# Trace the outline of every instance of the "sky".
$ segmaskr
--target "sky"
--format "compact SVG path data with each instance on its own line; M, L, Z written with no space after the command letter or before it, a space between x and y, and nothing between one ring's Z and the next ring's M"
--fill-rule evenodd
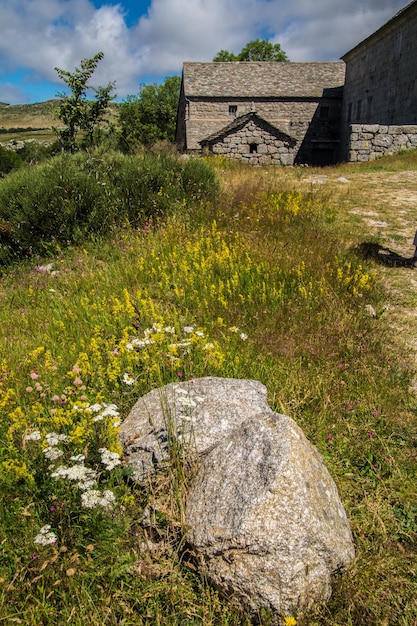
M335 61L391 18L396 12L408 4L407 0L0 0L0 102L15 104L40 102L54 97L66 87L59 79L55 67L73 72L82 59L90 58L100 51L104 53L91 82L96 87L114 81L118 99L123 100L127 95L139 93L141 84L161 83L168 75L180 74L184 61L210 61L221 48L237 54L245 44L257 38L280 44L291 61Z

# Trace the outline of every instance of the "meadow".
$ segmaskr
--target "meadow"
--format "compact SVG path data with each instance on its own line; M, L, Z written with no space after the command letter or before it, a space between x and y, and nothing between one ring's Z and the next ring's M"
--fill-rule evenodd
M231 598L222 598L209 584L185 542L183 516L186 489L193 472L184 450L173 447L170 467L156 475L146 490L135 484L124 462L117 435L119 425L140 395L169 382L211 375L259 380L267 386L270 407L293 418L322 455L338 489L351 524L357 557L350 571L335 579L331 600L305 615L281 615L283 626L417 624L416 398L412 386L415 373L415 355L397 340L398 331L385 313L390 299L380 265L357 254L357 245L369 236L355 214L364 185L333 193L330 186L311 183L321 176L371 178L376 169L388 182L391 172L417 171L417 154L383 159L376 164L314 170L307 168L249 168L220 159L189 164L148 162L143 155L124 158L90 154L59 157L35 168L21 170L0 181L0 320L0 486L3 504L0 514L0 623L98 625L270 625L268 610L251 617ZM149 174L137 219L133 219L134 204L124 205L116 192L121 172L129 171L122 183L134 199L142 181L130 184L136 171ZM78 167L80 191L70 187L64 171ZM52 230L61 201L67 216L55 237ZM39 212L36 231L27 230L29 219ZM89 213L89 198L103 213ZM85 200L81 214L74 209L79 199ZM46 201L34 203L36 188ZM54 186L46 197L46 180ZM116 208L108 219L108 206Z

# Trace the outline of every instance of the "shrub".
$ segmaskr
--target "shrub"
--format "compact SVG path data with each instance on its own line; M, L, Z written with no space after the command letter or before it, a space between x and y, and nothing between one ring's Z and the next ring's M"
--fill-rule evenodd
M91 235L104 235L117 225L129 224L137 228L150 219L159 220L176 207L190 206L205 195L213 197L218 189L214 173L207 164L195 161L183 162L169 155L146 153L142 155L130 156L115 152L107 153L101 150L88 153L62 154L34 168L26 168L3 181L0 187L0 263L7 263L15 258L36 252L43 254L67 242L80 243Z
M20 167L22 163L22 158L13 151L0 146L0 177Z

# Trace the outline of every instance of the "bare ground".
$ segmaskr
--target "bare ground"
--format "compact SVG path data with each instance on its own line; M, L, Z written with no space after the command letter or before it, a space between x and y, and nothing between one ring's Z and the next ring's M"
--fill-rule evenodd
M410 260L414 253L413 239L417 226L417 170L396 172L378 171L357 172L353 170L341 175L341 170L326 169L324 175L316 174L303 176L299 183L305 188L308 184L312 189L317 185L328 192L330 202L338 212L338 216L344 225L348 244L358 248L366 257L370 258L376 272L385 283L388 297L386 310L384 314L389 316L389 323L396 331L396 340L403 349L411 348L415 355L415 365L417 369L417 269L413 269Z

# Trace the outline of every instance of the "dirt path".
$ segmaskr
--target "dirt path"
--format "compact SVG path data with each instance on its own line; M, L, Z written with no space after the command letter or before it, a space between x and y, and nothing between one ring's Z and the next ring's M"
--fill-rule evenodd
M333 205L339 208L342 213L338 215L346 227L346 232L353 245L370 241L377 242L381 247L375 259L375 269L385 282L388 294L387 310L384 314L389 316L389 322L397 332L396 336L399 343L414 348L417 367L417 269L411 269L407 262L414 252L413 239L417 226L417 171L387 172L349 172L345 175L341 175L339 170L334 172L326 170L326 176L315 175L302 177L303 185L319 186L328 191Z

